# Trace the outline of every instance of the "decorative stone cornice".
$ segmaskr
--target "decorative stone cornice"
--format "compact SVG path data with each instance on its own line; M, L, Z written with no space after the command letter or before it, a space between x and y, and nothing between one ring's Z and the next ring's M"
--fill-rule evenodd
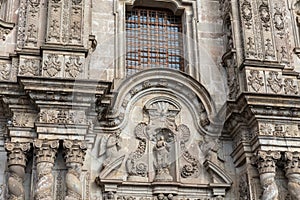
M70 163L78 163L82 165L83 164L86 152L87 146L85 141L73 140L65 140L63 144L63 145L65 149L65 158L67 166Z
M20 165L25 167L26 165L26 154L25 154L30 148L30 144L28 143L10 142L6 142L8 143L5 143L5 148L8 153L8 166L15 165Z
M259 150L257 153L256 158L257 159L256 162L258 166L258 170L260 174L269 173L275 173L276 168L276 164L277 160L281 158L281 156L280 152L268 151L263 151Z
M300 153L298 152L285 152L284 157L284 159L286 162L285 168L287 176L288 174L299 173L300 175Z
M57 152L57 149L59 145L59 141L57 140L52 140L52 141L36 139L34 142L34 146L36 149L36 157L37 163L44 162L54 163L55 159L55 156Z

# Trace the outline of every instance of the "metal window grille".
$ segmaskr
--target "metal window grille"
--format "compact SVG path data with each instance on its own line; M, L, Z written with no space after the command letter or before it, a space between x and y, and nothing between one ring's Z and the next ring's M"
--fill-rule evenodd
M131 75L141 70L151 68L160 67L173 68L171 69L183 70L183 52L181 31L182 32L181 16L176 16L171 12L167 10L159 10L140 8L136 8L126 12L126 63L127 75Z

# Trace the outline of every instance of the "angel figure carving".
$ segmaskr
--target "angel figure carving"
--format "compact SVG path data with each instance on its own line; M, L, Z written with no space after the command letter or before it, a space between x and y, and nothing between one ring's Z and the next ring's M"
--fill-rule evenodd
M104 137L101 139L100 144L100 149L99 156L106 155L106 157L103 163L103 168L104 168L108 165L113 162L117 159L124 155L124 153L120 151L121 149L121 144L120 131L113 133L108 138Z

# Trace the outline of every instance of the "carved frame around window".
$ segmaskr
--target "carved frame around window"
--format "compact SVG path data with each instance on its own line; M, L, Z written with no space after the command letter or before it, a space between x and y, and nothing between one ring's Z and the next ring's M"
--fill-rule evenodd
M117 58L115 62L115 79L122 79L126 78L126 25L125 21L126 9L135 6L140 6L154 8L165 8L169 9L176 15L181 15L183 27L182 34L184 35L183 39L184 65L184 72L190 75L196 79L199 79L199 47L197 43L198 40L196 32L197 28L197 15L196 1L188 0L181 1L179 0L165 0L161 1L153 0L146 1L136 0L127 0L123 1L119 0L115 0L115 5L114 9L116 25L115 34L115 44L118 46L115 49L115 57Z

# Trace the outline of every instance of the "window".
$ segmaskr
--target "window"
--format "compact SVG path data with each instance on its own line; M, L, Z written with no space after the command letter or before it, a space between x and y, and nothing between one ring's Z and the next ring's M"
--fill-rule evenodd
M183 57L182 59L183 51L182 38L181 34L182 30L181 16L177 16L168 10L150 9L139 7L141 8L134 8L126 11L126 65L127 75L131 75L139 71L144 69L162 67L175 69L183 71Z

